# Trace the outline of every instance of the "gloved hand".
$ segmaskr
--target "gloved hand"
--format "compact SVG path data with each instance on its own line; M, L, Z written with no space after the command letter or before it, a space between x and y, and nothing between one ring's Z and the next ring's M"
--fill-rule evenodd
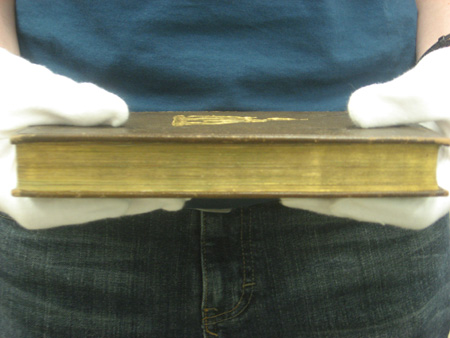
M178 210L184 205L185 199L78 199L20 198L11 196L11 190L16 187L17 179L16 174L15 147L10 144L9 137L16 131L31 125L54 124L63 124L83 126L102 125L120 126L128 119L128 107L122 99L92 84L86 83L77 83L66 77L54 74L45 67L33 64L0 48L0 91L1 95L0 106L0 211L6 213L26 228L35 229L52 227L71 224L78 224L100 219L124 216L152 211L157 209Z
M421 60L415 67L399 77L387 83L371 85L360 89L353 93L348 104L348 110L351 118L356 125L364 128L390 126L413 123L421 123L450 137L450 105L448 101L448 94L450 86L450 46L430 53ZM411 229L421 229L428 226L450 211L450 197L421 197L416 198L308 198L300 199L290 198L282 199L282 204L289 207L305 209L329 215L349 218L361 221L389 224ZM440 150L437 173L438 183L443 189L450 190L450 152L447 146Z

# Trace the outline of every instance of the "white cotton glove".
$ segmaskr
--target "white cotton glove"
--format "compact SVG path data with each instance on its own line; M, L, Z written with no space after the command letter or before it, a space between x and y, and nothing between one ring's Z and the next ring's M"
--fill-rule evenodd
M421 123L450 137L450 106L448 98L450 89L450 48L443 48L430 53L426 56L411 70L399 77L387 83L371 85L360 89L353 93L348 104L348 110L351 118L356 125L363 128L391 126L414 123ZM418 197L414 198L312 198L297 199L293 198L282 199L282 204L289 207L305 209L329 215L349 218L361 221L389 224L411 229L421 229L430 225L450 211L450 197ZM443 147L440 152L437 173L438 184L446 190L450 190L450 153L448 147Z
M128 107L122 99L90 83L77 83L66 77L54 74L45 67L33 64L0 48L0 207L0 211L6 213L23 226L30 229L38 229L73 224L78 224L100 219L143 213L158 209L177 210L183 207L185 199L121 199L107 198L103 199L47 198L35 198L11 197L11 190L16 187L17 179L16 172L15 147L10 144L9 137L15 132L30 125L61 124L83 126L104 125L119 126L128 119Z

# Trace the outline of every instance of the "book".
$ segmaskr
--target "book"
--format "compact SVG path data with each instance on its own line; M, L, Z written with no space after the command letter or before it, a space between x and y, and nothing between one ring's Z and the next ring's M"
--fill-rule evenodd
M353 125L346 112L247 112L210 111L206 112L145 112L131 113L129 121L122 127L35 126L25 129L12 137L11 142L16 145L17 155L18 184L13 196L44 197L147 197L240 198L323 197L439 196L447 194L436 183L436 170L439 147L450 144L449 139L418 125L412 125L389 128L361 129Z

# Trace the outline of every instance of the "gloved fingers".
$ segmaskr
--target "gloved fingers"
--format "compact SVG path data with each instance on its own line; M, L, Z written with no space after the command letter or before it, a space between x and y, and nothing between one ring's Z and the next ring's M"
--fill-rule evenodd
M8 215L25 228L30 229L42 229L75 224L81 224L105 218L119 217L125 214L128 207L128 201L120 199L77 199L69 198L65 199L41 198L3 198L6 196L0 196L3 209L7 210Z
M287 207L307 210L315 212L320 214L331 215L332 204L337 200L334 198L282 198L280 201L282 205Z
M107 218L115 218L130 215L145 213L160 209L171 211L175 211L181 209L184 204L184 199L130 199L108 198L99 199L85 198L61 198L57 199L51 198L15 198L5 199L1 197L2 203L10 216L14 219L22 226L28 229L42 229L67 225L80 224Z
M450 58L450 48L444 48L431 53L413 68L404 74L389 82L370 85L357 90L351 95L348 104L348 110L351 118L357 126L366 128L445 120L450 120L450 106L448 102L448 89L450 85L450 69L448 65Z
M128 108L125 102L117 96L93 84L87 83L78 83L64 76L58 75L43 66L33 64L0 48L0 68L2 76L0 78L0 90L2 97L0 104L0 109L2 113L2 122L0 129L5 132L19 129L30 125L53 124L65 124L85 126L103 124L117 126L125 122L128 117Z
M450 136L450 118L447 120L441 120L433 122L425 122L421 123L421 125L427 128L435 131L444 135L446 135Z
M162 209L168 211L175 211L180 210L189 199L183 198L138 198L134 199L129 199L129 205L127 210L125 214L128 215L140 214L141 213L148 212L148 206L151 205L156 209Z
M281 203L288 207L308 210L322 214L333 216L353 219L358 221L383 224L388 225L392 225L408 229L419 230L429 226L450 211L450 197L436 197L432 198L424 197L422 198L318 198L282 199Z
M437 184L442 188L448 191L450 191L450 147L449 147L444 146L440 148L438 158L438 162L436 174L437 178Z
M339 199L334 202L330 211L335 215L355 219L361 221L393 225L408 229L418 230L426 228L449 212L450 205L450 201L449 197L423 197L419 198L367 198Z

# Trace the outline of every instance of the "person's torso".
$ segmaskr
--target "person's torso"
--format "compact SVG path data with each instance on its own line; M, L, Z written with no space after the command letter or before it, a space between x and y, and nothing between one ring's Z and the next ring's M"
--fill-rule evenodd
M133 111L146 110L343 110L349 94L357 88L369 83L388 80L405 71L414 63L416 11L414 0L362 0L346 1L324 0L242 0L206 1L190 0L138 1L93 1L79 0L43 1L17 0L18 28L22 55L37 63L45 64L53 70L78 80L94 82L122 96Z
M263 110L270 111L295 111L344 110L349 96L356 88L375 82L390 80L414 65L415 55L416 8L413 0L360 0L346 1L324 0L214 0L104 1L70 0L50 1L16 0L18 31L22 55L34 62L45 65L54 71L80 81L93 82L121 96L127 103L131 111ZM218 207L214 203L208 207Z

